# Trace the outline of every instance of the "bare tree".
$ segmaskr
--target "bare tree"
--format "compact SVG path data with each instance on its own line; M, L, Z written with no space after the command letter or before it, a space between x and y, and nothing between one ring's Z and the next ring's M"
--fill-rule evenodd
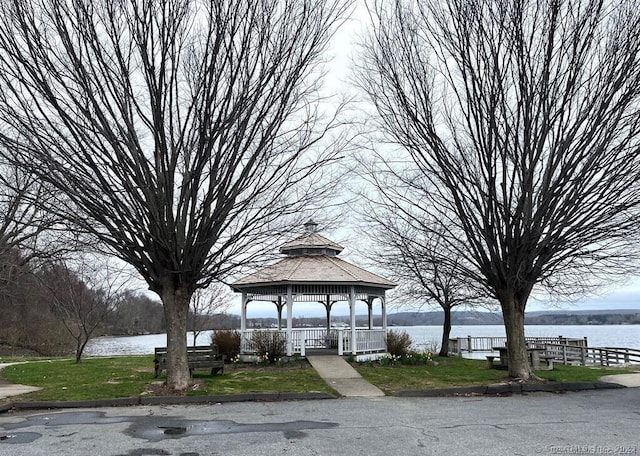
M0 140L8 150L5 157L54 186L69 202L54 209L80 229L95 236L120 258L133 265L163 302L168 335L168 387L185 390L189 383L185 337L189 302L194 291L226 276L264 250L267 239L303 217L302 210L315 211L332 189L325 166L335 160L343 142L335 116L322 103L320 63L333 31L348 7L348 0L73 0L8 0L0 8Z
M229 289L226 285L219 283L212 283L205 289L198 289L193 295L191 300L188 326L192 333L192 342L194 346L200 333L204 330L213 328L211 319L215 313L222 313L229 309L232 297Z
M377 186L378 192L385 195L381 201L377 202L372 201L367 211L366 225L368 236L375 242L369 256L386 270L389 277L399 285L394 294L406 303L418 308L428 305L440 307L443 312L443 325L439 356L448 357L448 347L452 323L452 308L459 306L473 307L487 304L482 289L477 285L473 284L461 270L464 259L458 256L456 252L448 249L441 236L433 230L438 225L429 220L416 202L407 200L402 197L401 184ZM382 183L372 176L377 183Z
M430 183L418 197L428 203L424 211L442 227L444 244L471 266L464 273L499 301L506 326L510 376L526 379L533 377L528 361L524 336L524 311L534 287L546 287L553 292L579 292L600 277L622 271L638 255L631 240L638 232L640 149L640 13L635 2L586 0L501 1L485 0L413 1L377 2L371 9L373 31L363 43L363 63L358 82L376 107L381 130L406 152L407 161ZM395 166L387 159L385 167Z
M116 268L105 259L97 261L98 257L91 255L85 255L74 261L70 260L54 263L39 273L40 277L43 284L49 292L48 296L50 300L53 313L63 325L75 342L75 362L80 364L85 347L96 330L104 323L109 312L117 305L127 281L123 279L123 268Z

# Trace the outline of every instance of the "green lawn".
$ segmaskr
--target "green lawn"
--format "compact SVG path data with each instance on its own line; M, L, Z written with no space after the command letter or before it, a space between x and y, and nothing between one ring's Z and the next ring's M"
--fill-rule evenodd
M489 369L485 360L479 360L451 357L449 358L434 358L435 365L423 366L405 366L401 365L387 366L381 366L374 364L355 364L356 369L366 380L382 389L387 394L392 394L403 391L421 390L457 386L484 385L508 381L507 372L503 370ZM554 365L554 371L537 371L536 375L549 381L594 382L600 377L606 375L634 372L634 370L614 368L607 369L577 366L562 366Z
M9 402L20 400L47 401L63 401L131 397L143 395L165 395L170 393L162 385L163 376L159 379L153 378L153 361L151 356L124 356L108 358L88 358L79 364L67 359L63 360L35 361L6 367L0 374L5 379L11 382L42 387L40 391L17 397L7 398L0 401ZM435 358L436 365L418 366L381 366L374 364L354 364L364 378L389 394L405 391L469 385L483 385L508 381L506 371L487 368L486 361L460 358ZM297 361L281 366L226 366L224 375L209 375L205 369L194 373L194 387L186 394L197 395L238 394L256 392L309 392L313 391L335 393L317 374L306 361ZM612 368L608 369L554 365L554 371L538 371L537 375L550 381L591 382L605 375L634 372L638 370Z
M136 397L145 394L163 395L168 392L157 383L165 379L164 375L157 379L153 378L153 356L126 356L109 358L88 358L77 364L71 360L38 361L9 366L3 369L0 375L10 382L42 387L42 390L22 396L20 400L49 401L64 401L111 398ZM240 367L227 366L223 375L209 375L206 370L194 372L194 381L197 385L187 393L191 395L216 394L231 394L253 392L306 392L310 391L333 392L328 386L306 362L299 362L279 367L265 367L249 365ZM4 399L4 402L15 401L17 397Z

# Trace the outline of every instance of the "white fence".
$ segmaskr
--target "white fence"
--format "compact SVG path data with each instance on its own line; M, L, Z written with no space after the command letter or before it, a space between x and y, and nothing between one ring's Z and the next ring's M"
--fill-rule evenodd
M347 354L353 351L351 329L332 329L328 331L324 328L307 328L299 329L292 329L291 340L287 340L287 330L268 329L256 330L246 330L241 336L241 352L245 354L256 353L257 349L252 336L255 331L263 331L281 335L286 341L286 347L290 348L290 353L305 356L308 349L336 349L339 355ZM385 329L356 329L356 354L386 351Z

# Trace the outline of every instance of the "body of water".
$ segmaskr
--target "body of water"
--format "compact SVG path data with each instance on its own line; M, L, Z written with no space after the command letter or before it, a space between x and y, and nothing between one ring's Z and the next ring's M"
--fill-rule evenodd
M524 335L534 337L554 337L561 336L571 338L580 338L587 337L589 347L623 347L640 349L640 325L550 325L548 326L526 326ZM154 354L154 347L166 346L166 334L152 334L139 336L117 337L101 337L92 339L88 344L84 354L90 356L108 356L134 354ZM430 348L440 343L442 331L441 326L396 326L388 329L407 331L416 346ZM482 326L452 326L451 338L473 336L496 337L505 336L505 328L500 325L486 325ZM197 336L197 345L205 345L210 343L211 331L204 331ZM189 346L193 343L192 334L187 338Z
M525 327L525 337L555 337L562 336L568 338L580 338L587 337L589 347L620 347L640 349L640 325L533 325ZM465 337L469 336L476 337L506 337L505 327L501 325L480 325L478 326L452 326L451 338ZM415 344L424 344L431 345L435 342L439 345L443 329L439 326L407 326L405 327L393 327L389 329L405 330L411 337Z

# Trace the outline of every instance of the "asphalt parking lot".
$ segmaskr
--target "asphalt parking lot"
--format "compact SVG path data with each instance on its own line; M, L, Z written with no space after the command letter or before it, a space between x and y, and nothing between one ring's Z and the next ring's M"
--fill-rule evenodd
M251 402L195 405L145 406L7 412L0 416L0 455L132 456L153 455L195 456L200 455L422 455L430 454L483 455L624 454L637 454L640 440L640 388L559 393L534 393L501 397L480 396L425 398L405 397L350 398L269 402Z

